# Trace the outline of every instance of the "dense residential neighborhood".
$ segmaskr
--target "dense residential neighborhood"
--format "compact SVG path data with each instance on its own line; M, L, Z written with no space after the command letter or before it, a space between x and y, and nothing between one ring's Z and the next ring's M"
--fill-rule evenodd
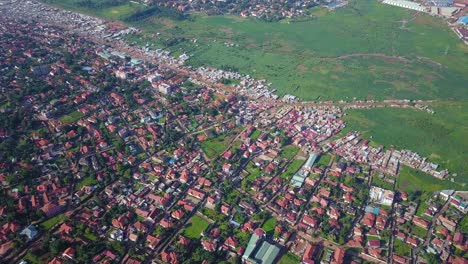
M468 235L468 192L459 189L423 192L414 189L407 192L399 183L400 176L409 169L445 183L450 172L414 151L376 145L361 137L358 132L343 133L347 124L341 119L347 109L382 107L409 107L430 112L430 108L422 102L404 100L340 102L302 102L292 96L278 97L266 81L231 71L202 67L194 69L184 66L185 56L174 57L164 50L146 50L128 45L118 37L136 29L112 25L98 19L52 8L34 1L1 2L0 8L10 5L8 15L0 16L0 177L0 263L237 263L409 263L467 263Z

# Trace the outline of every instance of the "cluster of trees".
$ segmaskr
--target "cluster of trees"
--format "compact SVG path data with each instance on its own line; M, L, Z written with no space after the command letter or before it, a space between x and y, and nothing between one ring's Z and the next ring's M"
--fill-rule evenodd
M85 7L90 9L101 8L106 8L115 6L122 5L129 2L126 0L81 0L77 2L76 5L79 6Z
M183 20L187 19L188 16L177 10L176 9L168 8L160 6L153 6L148 8L144 8L130 15L123 19L126 22L138 22L153 16L162 17L168 18L176 20Z

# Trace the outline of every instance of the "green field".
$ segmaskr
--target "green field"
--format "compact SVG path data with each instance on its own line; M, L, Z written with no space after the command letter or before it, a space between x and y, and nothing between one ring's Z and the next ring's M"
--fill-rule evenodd
M89 176L82 179L76 184L75 189L77 191L82 189L83 187L88 186L92 186L97 184L98 183L95 177L93 176Z
M285 171L279 176L284 179L288 179L293 176L295 172L299 170L304 163L306 161L300 160L296 160L292 161Z
M413 225L411 232L414 235L423 239L426 237L427 230L424 229L418 226Z
M411 247L404 242L399 240L395 238L393 248L395 254L402 256L407 256L408 258L411 254Z
M63 222L65 220L65 216L62 214L55 216L43 222L41 225L45 230L49 230L54 226L59 223Z
M350 110L344 118L347 124L347 126L343 133L350 131L362 131L362 136L387 147L394 146L398 149L409 149L417 152L452 172L458 175L452 178L457 182L464 183L468 183L468 165L466 162L468 159L468 103L442 103L430 107L436 112L432 115L424 111L405 109L386 109Z
M390 183L385 181L386 180L381 179L376 175L375 174L372 178L372 185L375 186L385 189L389 190L393 190L393 184Z
M282 158L289 160L295 157L295 156L299 151L300 149L297 147L292 145L288 145L290 146L283 147L281 152L279 156Z
M201 237L201 233L210 225L207 221L196 215L191 219L191 221L188 227L183 231L183 235L189 238L194 239L198 239Z
M205 141L201 142L201 147L204 152L207 156L209 159L215 158L224 152L226 149L231 138L224 135L222 135L217 137L209 139Z
M316 163L316 166L320 167L321 166L328 166L328 165L330 161L332 156L330 155L332 154L326 153L328 154L324 154L320 155L319 159Z
M275 218L271 217L266 220L262 226L262 228L266 233L271 234L273 233L275 228L277 224L277 220Z
M145 6L136 2L128 2L120 5L116 5L109 3L105 3L111 1L103 0L98 0L101 1L101 6L93 8L82 5L83 1L77 0L44 0L43 2L51 4L68 9L70 10L87 14L112 20L121 20L143 8L145 8ZM89 2L98 2L95 0L93 0Z
M405 166L401 166L400 174L397 180L397 189L409 192L418 191L424 191L431 192L440 191L445 189L466 190L468 189L467 186L462 186L458 184L451 182L447 180L440 180L436 178L417 170Z
M252 18L243 18L236 16L210 16L200 13L192 13L189 20L179 20L157 15L135 23L134 25L146 30L138 36L130 36L129 39L143 45L150 43L157 47L165 46L178 54L184 52L192 56L189 62L192 66L207 65L219 67L231 67L257 78L267 78L281 94L292 93L304 99L388 98L429 99L468 99L468 94L464 88L468 80L468 56L465 56L468 47L464 45L441 19L396 7L381 4L373 0L352 1L347 7L331 12L325 12L319 8L312 11L321 14L308 21L295 23L281 22L266 22ZM111 19L118 19L137 11L141 6L124 5L91 9L78 6L79 0L48 0L56 5ZM180 38L169 45L167 39ZM154 36L156 32L162 34L158 37ZM403 20L408 22L402 27Z
M81 112L76 111L66 115L65 115L59 118L60 121L66 123L73 123L77 121L84 116Z
M279 264L296 264L300 263L300 258L290 252L289 252L285 254L284 254L279 261Z

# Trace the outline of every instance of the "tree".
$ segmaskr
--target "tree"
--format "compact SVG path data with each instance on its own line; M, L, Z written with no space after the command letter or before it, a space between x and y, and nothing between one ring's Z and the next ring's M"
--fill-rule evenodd
M51 255L55 256L59 253L65 250L68 246L68 242L65 241L60 239L58 239L50 243L49 250L51 253Z

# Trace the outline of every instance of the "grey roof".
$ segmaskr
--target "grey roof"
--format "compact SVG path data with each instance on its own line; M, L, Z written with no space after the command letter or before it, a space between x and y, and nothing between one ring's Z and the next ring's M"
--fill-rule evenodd
M254 233L250 239L247 247L244 253L243 258L243 259L247 259L251 255L255 248L260 237Z
M265 241L258 252L255 257L258 261L259 259L262 264L273 264L275 259L276 259L280 251L280 250L277 246L273 245L268 242Z
M306 162L305 166L308 167L312 167L313 163L314 164L318 157L318 154L314 152L312 152L309 157L307 161Z
M31 240L35 238L37 236L38 232L34 226L32 225L30 225L24 229L20 234L23 235L27 236L29 240Z

